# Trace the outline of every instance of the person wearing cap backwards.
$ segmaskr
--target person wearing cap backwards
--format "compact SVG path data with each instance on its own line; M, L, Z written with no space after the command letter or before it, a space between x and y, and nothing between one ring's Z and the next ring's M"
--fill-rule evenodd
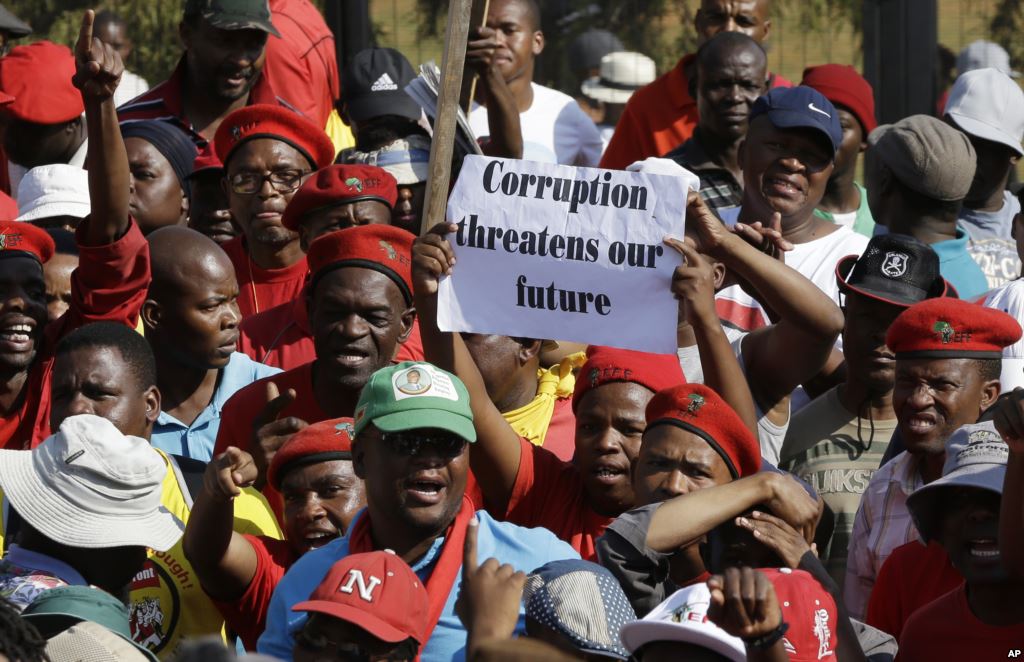
M701 178L700 195L712 210L739 207L742 201L742 173L738 161L738 152L748 130L750 110L754 103L767 89L767 55L757 41L740 32L722 32L705 42L698 51L696 58L696 105L701 112L692 136L664 155Z
M293 611L308 614L309 618L296 637L291 659L295 662L324 662L332 660L368 659L384 659L395 662L411 662L416 659L430 629L430 598L421 580L406 562L389 550L349 555L335 563L319 585L306 599L292 607Z
M843 330L846 380L817 398L794 415L780 453L779 467L811 483L835 517L835 529L827 545L819 545L818 554L839 586L845 578L846 555L855 515L863 493L872 475L879 468L897 424L892 399L896 372L892 352L885 344L885 333L899 314L918 301L951 294L948 284L940 275L938 257L929 246L906 235L889 234L872 237L863 255L843 258L836 266L836 279L844 298L845 326Z
M992 422L961 427L947 440L945 464L942 477L916 491L906 502L923 541L937 540L947 552L954 567L963 575L964 583L917 610L907 620L900 638L900 659L911 661L938 659L1001 659L1020 646L1024 638L1024 610L1019 599L1024 586L1018 570L1014 573L1001 553L999 524L1009 452L1007 444L1000 436Z
M188 178L197 154L196 146L184 133L166 122L150 121L127 122L120 126L128 154L130 170L132 175L130 209L143 234L147 235L158 228L170 225L186 225L189 213Z
M232 220L226 190L222 183L224 172L223 166L213 150L197 154L192 166L192 170L188 176L188 204L189 210L188 227L204 234L220 245L224 245L239 234L239 230Z
M315 239L336 230L363 225L390 224L392 210L396 201L395 181L388 173L374 166L330 165L320 170L303 184L286 208L281 222L288 231L298 233L300 249L306 253ZM240 351L261 363L289 370L314 360L316 356L306 303L306 290L293 300L285 302L247 318L240 327ZM406 341L399 346L399 360L422 358L417 332L412 344L415 348L410 352Z
M119 121L155 119L169 121L187 133L201 147L214 140L218 127L229 114L248 105L272 105L298 113L285 99L279 96L268 76L264 75L268 35L281 36L272 23L267 0L186 0L178 31L185 50L169 78L118 109Z
M307 120L287 109L268 105L252 105L234 112L221 123L214 141L215 151L224 167L224 177L232 219L241 231L241 236L222 245L234 264L240 287L238 305L243 319L282 303L293 301L302 291L308 271L306 259L297 234L283 225L283 216L289 202L311 173L330 164L334 156L334 148L326 134Z
M910 235L930 245L940 257L940 273L954 286L961 299L974 300L990 289L984 273L967 251L968 235L957 219L964 199L973 184L976 168L976 153L967 136L940 120L924 115L913 115L893 124L879 126L869 135L864 167L869 206L876 223L887 228L888 232Z
M7 123L3 136L10 192L16 191L26 171L37 166L53 164L66 164L85 169L88 147L85 109L82 95L72 82L75 71L75 57L67 47L46 40L27 45L15 47L0 60L0 93L13 99L1 107Z
M251 384L234 395L223 408L214 456L233 446L253 453L260 475L256 485L265 486L266 468L278 446L290 435L308 424L336 417L353 415L359 394L373 373L391 363L401 343L406 341L412 329L415 313L412 303L410 265L412 234L390 226L376 224L348 228L326 234L310 244L309 259L311 276L305 297L316 355L315 360ZM276 497L270 496L271 505L279 509Z
M1012 235L1013 218L1021 211L1017 197L1007 190L1008 179L1024 152L1020 143L1024 135L1024 94L1017 83L1006 74L990 67L963 73L953 85L944 112L945 120L966 134L975 151L977 166L974 179L964 199L958 221L969 236L968 251L985 273L990 288L998 287L1021 276L1021 264Z
M461 660L465 657L466 631L455 613L456 596L460 590L465 542L475 536L479 557L499 559L516 570L531 570L549 561L579 556L547 530L522 528L496 520L474 506L465 493L468 470L468 445L476 440L469 392L459 378L428 363L407 362L376 371L363 389L354 414L353 466L365 485L367 508L358 516L344 537L303 555L284 576L271 599L266 628L258 647L259 652L288 659L305 618L291 608L307 597L336 561L351 554L391 549L409 565L425 585L429 600L427 626L419 653L422 661ZM416 388L411 388L413 372L419 375ZM515 631L523 632L521 618Z
M959 426L976 422L982 411L995 402L1000 392L1001 349L1021 338L1021 326L1006 313L944 296L918 302L899 314L886 333L886 344L896 359L893 401L898 430L907 449L879 469L872 477L865 490L855 518L849 546L843 596L852 617L862 619L880 567L894 549L916 538L917 532L906 506L908 495L939 478L945 455L945 442Z
M749 129L738 155L744 181L742 204L737 215L733 212L721 213L728 225L734 220L746 225L761 223L773 227L794 247L785 253L785 262L817 286L839 304L839 292L834 276L835 263L844 256L863 252L868 239L846 227L834 224L814 214L833 171L837 152L842 142L842 130L838 114L831 102L813 88L799 86L791 88L775 88L757 99L751 111ZM763 308L737 285L719 292L719 314L741 329L753 329L763 325Z
M850 227L854 232L869 237L874 234L875 223L868 204L866 190L854 180L860 154L867 149L867 136L877 127L873 88L851 65L827 64L804 69L801 84L815 89L831 101L837 110L842 130L842 140L835 156L835 166L815 214L832 222Z
M147 244L129 214L129 174L126 154L110 100L123 65L115 52L91 36L93 13L86 11L76 48L77 68L74 80L86 109L87 125L92 144L89 172L92 213L75 232L80 252L80 264L73 277L72 303L68 312L52 325L46 325L46 300L42 266L54 253L54 242L44 231L26 223L0 222L0 369L0 447L25 448L36 445L49 435L50 391L54 348L58 340L75 328L101 319L135 327L149 278L149 256Z
M157 364L157 385L162 395L160 415L154 425L152 445L169 453L206 462L210 461L219 428L221 409L235 392L259 379L280 373L278 369L260 364L236 350L240 317L237 305L238 285L231 262L221 248L206 236L184 227L170 226L154 231L149 238L152 266L152 279L141 314L146 339L152 348Z
M624 168L631 163L652 156L661 156L690 139L699 120L697 104L690 91L696 74L696 54L687 54L669 71L635 93L627 104L626 108L600 164L604 168ZM701 0L694 18L698 47L721 32L742 32L762 44L769 36L771 25L771 0L747 0L743 2L731 2L727 0ZM768 73L768 87L791 86L791 82L778 75Z
M265 627L267 609L274 588L294 561L310 550L322 547L345 533L356 514L366 504L362 481L353 473L351 449L352 418L338 418L313 424L292 436L275 455L268 471L268 481L283 497L283 540L265 536L245 535L231 530L235 496L258 477L256 467L249 453L232 447L218 456L206 467L203 490L193 507L183 541L185 552L196 571L204 590L215 602L231 630L240 636L247 650L255 650L257 639Z

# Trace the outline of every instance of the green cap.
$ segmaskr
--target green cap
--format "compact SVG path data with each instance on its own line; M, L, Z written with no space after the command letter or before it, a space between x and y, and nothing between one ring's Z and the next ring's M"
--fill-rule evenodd
M132 644L150 659L156 662L159 658L146 647L134 641L131 635L128 610L122 602L107 592L97 588L86 586L64 586L43 591L21 614L24 619L33 625L43 638L48 639L83 621L89 621L99 624Z
M405 362L376 371L363 389L355 410L354 427L356 436L370 423L385 433L428 428L445 430L472 442L477 441L468 391L460 379L452 374L428 363L416 362Z
M184 13L186 16L198 14L215 27L227 30L258 29L278 37L282 37L271 21L271 14L268 0L187 0Z

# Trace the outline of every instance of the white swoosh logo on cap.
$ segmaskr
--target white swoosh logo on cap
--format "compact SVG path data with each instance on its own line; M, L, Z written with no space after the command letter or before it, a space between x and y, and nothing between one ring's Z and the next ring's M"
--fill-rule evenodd
M831 119L831 116L826 112L814 106L813 102L808 104L808 108L812 111L819 113Z

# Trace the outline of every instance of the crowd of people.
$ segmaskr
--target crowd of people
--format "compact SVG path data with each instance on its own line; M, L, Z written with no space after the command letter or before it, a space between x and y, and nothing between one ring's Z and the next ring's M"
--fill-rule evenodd
M700 48L658 77L654 62L603 29L580 33L566 54L579 86L567 93L535 81L535 63L546 44L537 0L490 0L485 27L470 30L465 68L479 80L467 125L487 157L696 177L666 252L679 258L668 287L678 303L675 354L654 354L547 338L445 332L439 322L440 282L458 271L451 224L424 221L433 119L406 90L417 74L401 51L373 47L338 68L332 33L309 0L186 0L180 24L181 60L154 86L123 67L132 47L130 21L110 11L84 10L76 44L32 40L30 27L0 7L0 417L0 657L13 662L143 660L447 661L452 660L919 660L1015 658L1024 644L1024 419L1024 224L1015 171L1024 150L1024 97L1004 50L984 41L966 48L935 113L878 125L873 88L853 67L835 62L808 67L798 85L768 71L771 1L701 0L694 22Z

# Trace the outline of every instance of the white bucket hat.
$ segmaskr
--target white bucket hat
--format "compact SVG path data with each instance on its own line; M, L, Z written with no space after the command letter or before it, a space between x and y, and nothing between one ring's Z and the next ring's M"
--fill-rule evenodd
M1019 156L1024 155L1021 142L1024 137L1024 93L1016 82L1004 73L992 68L974 69L959 76L951 89L944 113L966 134L1005 145L1011 149Z
M428 168L431 142L428 137L417 135L411 135L396 140L380 149L368 152L352 150L343 158L345 163L370 165L382 168L394 177L399 186L408 186L425 182L428 177Z
M168 468L164 460L145 439L123 435L106 419L92 415L78 415L65 419L58 433L49 437L32 451L0 450L0 486L19 515L43 535L63 545L84 548L108 548L124 546L145 546L160 552L169 550L183 534L183 524L161 505L162 485Z
M636 90L652 82L656 76L656 65L652 59L640 53L621 51L605 55L601 60L599 76L585 80L581 86L583 94L593 99L608 103L626 103Z
M69 216L82 219L88 216L91 210L87 173L83 168L64 164L52 164L33 168L27 171L18 186L16 199L20 215L14 220L21 221L31 221L39 219L60 216Z
M646 644L663 641L689 643L714 652L733 662L743 662L747 659L745 645L741 639L731 635L707 618L707 614L710 604L710 591L705 583L699 583L677 591L656 607L645 618L625 624L621 629L620 636L623 644L631 653L635 653Z

